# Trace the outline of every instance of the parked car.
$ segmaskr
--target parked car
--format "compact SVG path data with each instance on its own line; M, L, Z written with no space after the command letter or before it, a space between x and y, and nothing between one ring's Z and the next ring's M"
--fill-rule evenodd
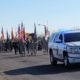
M65 63L64 64L65 66L69 66L69 64L76 63L80 63L80 30L70 30L68 31L63 31L55 33L53 33L50 37L48 44L48 53L49 51L51 65L56 65L57 63L57 61L61 61Z

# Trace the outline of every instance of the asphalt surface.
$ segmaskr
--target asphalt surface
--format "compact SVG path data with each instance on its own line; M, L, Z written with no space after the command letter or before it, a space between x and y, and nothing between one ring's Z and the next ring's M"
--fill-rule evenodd
M27 53L25 57L22 57L18 54L19 55L15 55L14 52L9 52L7 53L0 53L0 80L80 80L80 66L79 64L71 65L69 68L65 68L63 64L64 63L58 63L58 65L56 66L51 66L49 60L49 55L46 54L48 53L42 52L38 52L36 56L27 55Z

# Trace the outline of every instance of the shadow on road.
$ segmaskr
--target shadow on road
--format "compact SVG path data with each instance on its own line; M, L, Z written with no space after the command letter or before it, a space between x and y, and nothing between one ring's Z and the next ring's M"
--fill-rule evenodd
M80 65L74 65L69 68L66 68L62 65L64 64L58 64L57 66L43 65L37 66L27 67L13 70L3 72L8 75L22 75L26 74L37 75L41 75L54 74L64 73L69 72L73 72L80 71Z

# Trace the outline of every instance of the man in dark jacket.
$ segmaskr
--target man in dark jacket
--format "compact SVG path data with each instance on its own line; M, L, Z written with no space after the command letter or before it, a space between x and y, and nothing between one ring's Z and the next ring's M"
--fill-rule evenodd
M30 46L30 43L29 38L26 42L26 49L29 55Z

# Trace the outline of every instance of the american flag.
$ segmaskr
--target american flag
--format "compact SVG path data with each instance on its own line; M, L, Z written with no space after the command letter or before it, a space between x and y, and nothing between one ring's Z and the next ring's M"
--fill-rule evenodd
M50 32L46 26L44 28L45 37L46 41L47 39L50 35Z
M13 29L12 27L11 35L11 39L14 40L14 34Z
M20 41L21 35L20 32L21 34L20 26L19 24L18 27L18 38Z
M3 26L1 32L2 36L1 37L3 41L4 39L4 35Z

